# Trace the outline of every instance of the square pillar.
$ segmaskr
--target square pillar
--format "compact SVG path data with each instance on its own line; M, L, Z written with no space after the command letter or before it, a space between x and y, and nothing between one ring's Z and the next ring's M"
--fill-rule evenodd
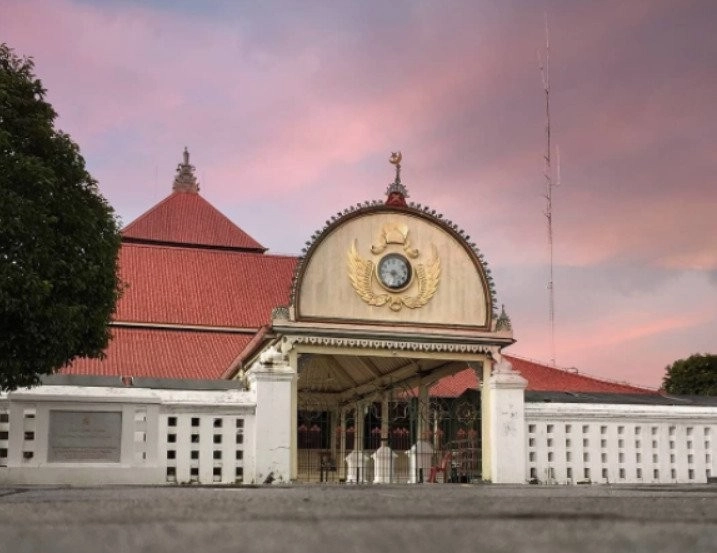
M488 429L488 434L483 436L484 461L487 455L489 463L488 467L484 467L483 478L496 483L525 483L525 468L526 458L524 398L524 392L527 386L527 380L514 370L509 362L503 361L496 365L491 375L483 385L483 405L490 419L484 422L484 429Z
M256 395L256 409L254 439L255 467L253 475L247 475L249 480L259 484L272 481L289 482L292 478L292 473L294 454L294 436L296 429L295 416L296 372L283 355L271 347L261 355L260 360L251 367L247 373L248 386Z

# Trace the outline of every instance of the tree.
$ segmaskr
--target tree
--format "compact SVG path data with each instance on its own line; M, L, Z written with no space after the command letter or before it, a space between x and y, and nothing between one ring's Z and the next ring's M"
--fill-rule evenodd
M679 359L670 366L666 367L666 373L663 379L663 386L666 391L673 394L717 396L717 355L709 354L695 354L685 359Z
M67 134L54 129L55 111L45 99L46 90L35 76L33 59L18 57L4 42L0 47L0 391L39 383L39 378L69 364L74 357L100 357L109 340L108 324L120 292L116 268L120 243L119 222L112 209L98 191L96 182L87 171L78 147Z

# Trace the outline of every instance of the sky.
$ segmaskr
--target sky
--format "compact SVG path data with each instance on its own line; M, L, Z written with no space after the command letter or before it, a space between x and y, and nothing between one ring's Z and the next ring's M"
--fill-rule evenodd
M548 290L549 258L544 196L545 100L537 59L545 49L545 15L550 27L551 124L556 185L553 190L555 331L555 363L599 377L659 388L667 364L695 353L717 353L717 29L717 4L712 0L587 1L561 0L350 1L0 0L0 38L22 55L32 56L58 117L56 124L76 141L101 191L126 225L168 194L184 147L189 147L202 195L272 252L296 254L328 217L359 201L381 199L393 175L389 152L403 151L402 178L413 201L432 207L465 229L485 255L495 279L498 298L511 318L517 342L509 352L542 362L551 360Z

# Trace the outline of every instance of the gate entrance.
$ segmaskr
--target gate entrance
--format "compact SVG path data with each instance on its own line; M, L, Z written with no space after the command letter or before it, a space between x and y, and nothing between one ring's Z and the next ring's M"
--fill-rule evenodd
M331 396L327 392L336 377L328 374L325 366L314 358L299 363L298 409L296 423L297 465L297 479L302 482L395 483L447 482L458 483L480 482L482 476L481 419L480 391L466 388L462 393L448 392L435 384L440 376L467 367L466 363L440 363L432 378L420 370L405 382L367 392L362 396L341 401L341 394ZM406 362L420 368L432 367L435 363L412 361ZM347 371L338 362L333 371ZM369 363L378 368L382 364L375 360Z

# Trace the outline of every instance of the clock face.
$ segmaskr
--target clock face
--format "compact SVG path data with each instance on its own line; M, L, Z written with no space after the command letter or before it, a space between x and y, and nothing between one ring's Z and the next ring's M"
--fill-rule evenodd
M382 285L391 290L399 290L404 288L410 283L412 271L411 266L405 257L396 253L392 253L384 256L379 262L377 268L378 277Z

